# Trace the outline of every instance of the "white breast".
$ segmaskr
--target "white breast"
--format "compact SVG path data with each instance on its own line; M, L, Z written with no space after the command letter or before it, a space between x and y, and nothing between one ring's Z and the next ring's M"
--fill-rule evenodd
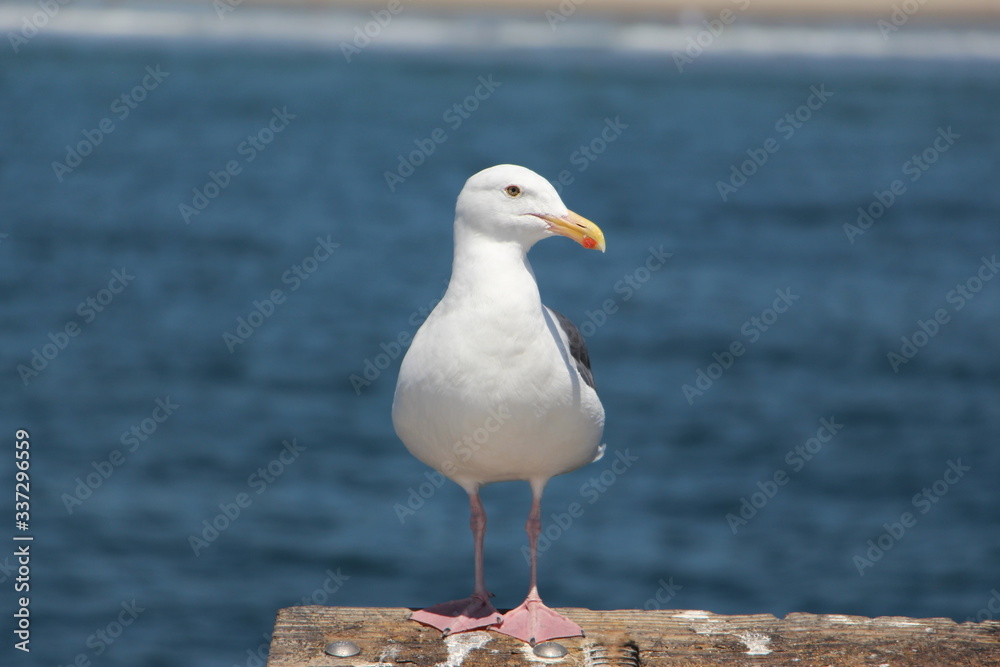
M393 406L393 420L398 435L413 455L468 489L492 482L515 480L540 481L578 468L595 459L603 430L604 412L596 392L581 379L558 324L539 303L476 303L446 297L419 330L402 364Z

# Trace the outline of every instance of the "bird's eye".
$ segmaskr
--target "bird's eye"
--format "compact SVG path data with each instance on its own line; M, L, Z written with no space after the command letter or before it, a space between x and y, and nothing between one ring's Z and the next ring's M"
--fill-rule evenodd
M518 197L523 193L520 187L516 185L510 185L505 188L506 194L514 198Z

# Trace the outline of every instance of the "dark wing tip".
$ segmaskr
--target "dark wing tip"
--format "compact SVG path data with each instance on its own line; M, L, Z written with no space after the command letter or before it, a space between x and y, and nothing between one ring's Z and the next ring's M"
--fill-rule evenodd
M573 322L552 308L548 309L554 314L560 326L566 334L569 343L570 353L576 362L578 370L583 380L587 385L596 390L588 352L585 343L584 337Z

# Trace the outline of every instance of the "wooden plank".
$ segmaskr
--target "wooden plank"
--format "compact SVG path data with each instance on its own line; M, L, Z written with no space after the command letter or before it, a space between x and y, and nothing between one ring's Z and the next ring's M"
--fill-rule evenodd
M770 614L727 616L701 611L597 611L565 607L558 610L582 626L587 637L557 640L570 651L561 659L538 659L529 645L497 632L464 633L443 639L438 631L407 620L410 610L403 608L360 608L312 606L285 608L278 613L267 667L434 667L486 667L555 664L589 667L617 667L785 665L797 667L853 666L896 667L939 665L981 667L1000 667L1000 621L959 624L950 619L875 618L794 613L780 620ZM350 640L362 649L355 657L333 657L324 652L327 645L340 640Z

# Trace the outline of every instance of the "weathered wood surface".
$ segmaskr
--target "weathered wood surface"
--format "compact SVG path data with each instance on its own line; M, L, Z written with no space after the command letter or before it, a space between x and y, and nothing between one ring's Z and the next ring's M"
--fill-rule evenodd
M570 651L561 659L537 658L529 645L495 632L465 633L442 639L440 632L408 620L409 608L352 608L311 606L285 608L278 613L267 667L369 667L374 665L416 667L487 667L552 664L592 667L786 665L798 667L853 666L890 667L915 666L1000 666L1000 621L958 624L949 619L875 618L794 613L780 620L771 615L724 616L700 611L597 611L573 608L558 609L583 627L587 637L557 640ZM328 643L350 639L362 649L355 657L333 657L324 652Z

